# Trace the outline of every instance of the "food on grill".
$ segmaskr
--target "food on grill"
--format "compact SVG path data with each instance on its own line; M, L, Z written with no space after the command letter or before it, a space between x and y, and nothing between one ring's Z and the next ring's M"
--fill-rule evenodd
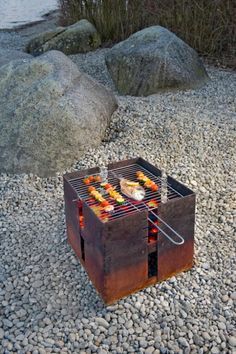
M87 185L90 184L90 180L87 176L87 178L83 179L83 183Z
M152 200L151 200L147 202L147 206L150 208L157 208L158 206L158 202L154 199Z
M114 206L109 203L102 195L101 193L97 191L95 187L91 186L89 188L88 186L88 191L93 198L98 202L100 203L100 204L103 208L105 212L110 212L114 210Z
M125 203L125 199L121 196L121 194L115 190L116 188L115 186L114 188L111 184L107 183L101 183L101 185L107 192L111 198L115 200L117 204L121 205Z
M142 186L140 186L138 182L133 182L124 178L121 178L120 181L121 192L128 197L133 199L137 201L142 201L145 196L145 191Z
M143 172L139 171L136 172L137 178L144 186L145 187L152 190L154 192L158 190L158 185L144 174Z
M84 184L88 185L93 182L101 182L102 180L101 176L97 175L93 176L92 174L91 176L89 176L83 179Z
M111 187L112 189L112 185L108 183L104 182L106 183L101 183L101 186L106 190L110 189Z
M104 207L104 211L108 212L112 212L114 210L114 206L110 204L108 206Z
M94 181L97 182L101 182L102 180L101 176L97 175L98 176L94 176Z

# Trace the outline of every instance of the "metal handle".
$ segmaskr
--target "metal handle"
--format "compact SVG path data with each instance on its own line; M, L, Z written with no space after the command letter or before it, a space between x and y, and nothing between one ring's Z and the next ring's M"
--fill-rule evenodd
M148 211L151 213L160 221L172 231L180 240L181 241L176 241L161 228L157 225L150 219L148 219L152 224L168 238L172 243L176 245L180 245L184 244L185 241L181 235L177 232L169 225L156 214L150 210Z
M184 244L185 241L182 236L178 233L169 225L164 221L156 214L151 210L148 208L147 207L145 203L142 204L147 208L149 213L151 213L159 220L171 230L176 236L180 238L181 241L177 242L178 241L173 240L173 238L164 231L149 218L148 217L149 222L150 222L160 231L174 244L176 245L180 245ZM134 205L136 204L134 204L129 201L128 202L128 203L133 205L139 212L141 210Z

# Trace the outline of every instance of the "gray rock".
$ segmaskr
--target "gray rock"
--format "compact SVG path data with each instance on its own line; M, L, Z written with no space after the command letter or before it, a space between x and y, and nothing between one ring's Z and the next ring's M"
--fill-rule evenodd
M183 337L179 337L178 340L179 344L184 347L188 347L189 346L187 340Z
M109 122L111 115L117 106L115 97L104 87L86 75L79 72L75 64L61 52L51 51L26 63L14 61L0 69L0 103L1 109L0 132L0 143L1 151L0 160L1 172L14 173L33 173L42 176L49 176L68 167L89 147L99 145Z
M16 314L18 318L23 317L27 314L26 310L22 309L19 310L19 312L18 310Z
M200 347L203 345L203 341L201 337L199 335L195 334L193 336L193 340L196 345Z
M109 327L109 323L103 318L99 317L96 317L95 320L99 325L105 328L108 328Z
M26 51L36 56L50 50L57 50L61 51L66 54L84 53L95 49L101 45L101 39L95 27L87 20L83 19L70 26L66 27L57 27L56 29L42 33L30 40L30 41L26 47Z
M1 341L4 337L4 331L1 327L0 329L0 339Z
M115 334L117 331L117 327L115 326L110 326L108 330L108 334L111 335Z
M33 56L29 54L22 51L11 49L6 49L0 48L0 67L6 64L7 64L13 60L20 60L31 59L32 57Z
M38 288L42 287L43 283L43 282L39 280L35 280L37 281L33 282L32 287L34 288Z
M16 338L17 341L23 341L25 338L26 337L22 334L19 334Z
M232 293L231 293L230 297L232 300L236 300L236 291Z
M223 295L222 297L222 301L225 303L226 301L227 303L229 299L228 295Z
M4 320L3 318L3 323L5 327L11 328L13 325L12 321L11 321L6 318Z
M155 352L155 348L151 346L152 347L148 347L145 351L145 354L151 354Z
M137 96L145 96L154 94L161 89L194 88L201 86L208 78L207 74L196 52L178 37L167 29L160 26L153 26L137 32L124 41L117 44L106 54L106 64L113 80L118 90L121 94Z
M226 330L226 324L223 322L219 322L218 324L218 328L222 330Z
M144 339L142 339L139 341L140 347L145 349L146 348L148 344L146 340Z
M208 332L203 332L202 335L205 340L210 341L211 339L211 337Z
M230 345L230 346L235 347L236 347L236 337L234 336L230 336L228 340L228 341Z
M129 329L133 326L133 322L134 321L130 320L126 322L125 325L126 328Z

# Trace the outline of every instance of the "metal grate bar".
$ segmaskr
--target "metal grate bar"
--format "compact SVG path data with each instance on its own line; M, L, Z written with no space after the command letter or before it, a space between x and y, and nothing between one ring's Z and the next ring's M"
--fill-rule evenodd
M121 217L136 211L140 210L148 209L148 211L155 209L156 208L150 209L147 204L149 201L154 200L158 203L161 203L162 181L160 177L156 176L149 171L143 167L137 164L134 164L114 169L108 171L108 183L117 188L115 189L124 196L125 202L123 205L119 205L112 199L109 196L104 189L103 190L98 181L91 184L108 199L110 204L114 205L114 211L108 215L110 220ZM123 177L124 178L132 180L137 180L136 173L137 171L141 171L149 178L155 182L158 186L158 191L153 192L149 189L145 188L145 197L142 202L136 202L130 199L122 194L120 188L119 180L114 173ZM83 179L90 176L88 175L70 180L71 185L76 191L79 199L87 203L89 207L99 206L99 203L91 198L88 192L88 186L83 183ZM167 183L167 199L170 200L176 198L182 197L182 195L171 186ZM106 213L101 210L101 215L106 215ZM94 173L94 175L99 175L99 173Z

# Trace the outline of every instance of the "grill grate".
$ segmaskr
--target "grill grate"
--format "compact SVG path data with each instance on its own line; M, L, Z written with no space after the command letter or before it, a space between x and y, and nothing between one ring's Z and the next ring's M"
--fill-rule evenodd
M137 210L142 210L147 209L149 212L155 208L151 208L146 204L154 199L158 203L160 203L162 199L163 186L162 179L156 176L149 171L143 167L137 164L132 164L124 167L108 170L108 183L117 188L115 189L124 196L125 202L123 205L118 205L113 199L109 198L108 194L106 195L104 191L100 186L100 182L94 182L92 185L104 195L114 207L114 211L109 215L101 210L101 219L108 217L110 221L111 220L124 216L130 213L137 212ZM150 190L145 188L145 198L141 202L137 202L127 197L121 193L120 189L119 180L114 175L114 173L130 180L135 181L137 180L136 175L136 171L142 171L144 174L158 185L158 191L154 192ZM99 203L92 199L88 192L88 186L83 183L83 179L89 175L78 178L70 180L70 183L77 193L78 199L83 201L87 203L91 207L99 207ZM183 196L167 183L167 200L170 200L174 198L180 198Z

